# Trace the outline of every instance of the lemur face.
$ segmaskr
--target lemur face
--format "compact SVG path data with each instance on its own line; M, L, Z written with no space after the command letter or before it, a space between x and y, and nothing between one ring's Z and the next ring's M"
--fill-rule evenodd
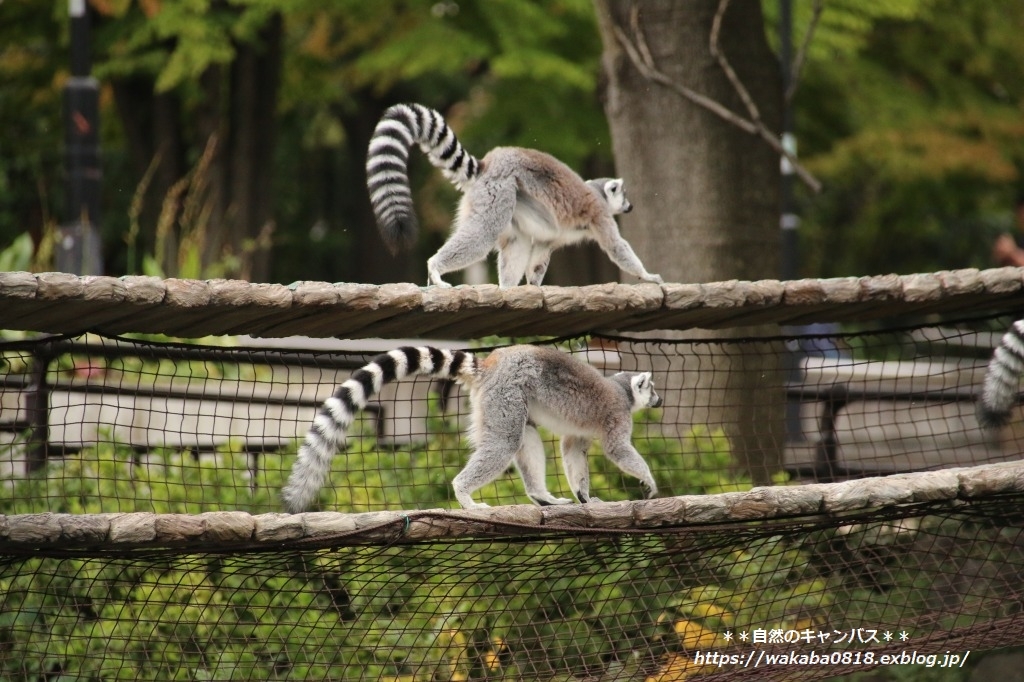
M603 189L605 196L613 215L631 212L632 206L625 195L623 183L623 179L613 179L606 182Z
M662 404L662 400L655 390L653 384L651 372L641 372L634 376L630 382L634 400L634 404L638 409L648 407L658 407Z

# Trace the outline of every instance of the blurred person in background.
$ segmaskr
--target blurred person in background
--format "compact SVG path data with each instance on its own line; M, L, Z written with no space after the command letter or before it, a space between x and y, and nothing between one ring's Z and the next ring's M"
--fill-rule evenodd
M992 257L997 266L1024 266L1024 190L1017 194L1014 206L1014 214L1013 218L1014 228L1013 233L1005 232L998 236L993 246Z

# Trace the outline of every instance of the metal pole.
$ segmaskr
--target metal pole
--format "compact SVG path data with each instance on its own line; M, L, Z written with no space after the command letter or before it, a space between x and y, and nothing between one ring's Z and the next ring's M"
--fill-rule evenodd
M33 353L30 384L25 394L25 405L29 426L25 465L27 476L45 468L49 454L49 429L48 424L50 400L50 389L47 379L47 370L52 357L50 344L44 344Z
M69 0L71 47L71 74L64 88L65 153L66 173L66 213L64 223L59 230L55 254L57 270L86 275L102 275L101 243L99 234L101 173L99 143L98 82L90 76L89 31L89 18L85 0Z
M796 212L793 192L795 171L791 163L783 157L781 163L781 208L780 217L781 239L781 278L786 281L799 277L798 246L798 230L800 219ZM783 93L789 92L792 81L792 9L791 0L780 0L779 10L779 38ZM782 145L795 159L796 155L796 141L794 133L794 117L790 102L784 100L782 112Z
M793 199L794 169L788 158L781 157L780 215L780 247L781 251L780 276L781 280L792 280L798 278L797 230L799 219L795 212ZM779 53L782 88L782 122L781 141L784 149L795 157L796 147L793 131L793 115L791 105L786 97L792 81L792 9L791 0L779 0ZM804 440L802 425L800 400L786 399L785 422L788 442L796 442ZM802 384L803 376L801 362L805 355L800 349L784 354L783 362L788 382L794 385Z

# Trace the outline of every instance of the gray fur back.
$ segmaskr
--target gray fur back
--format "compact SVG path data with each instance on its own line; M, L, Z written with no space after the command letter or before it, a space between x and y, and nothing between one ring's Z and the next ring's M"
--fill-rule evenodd
M419 230L409 184L407 167L410 147L417 143L434 166L442 170L446 177L459 187L478 175L480 171L479 161L465 150L439 112L418 104L398 104L387 109L376 127L370 142L367 160L367 184L373 209L381 235L393 254L403 247L408 248L414 244Z

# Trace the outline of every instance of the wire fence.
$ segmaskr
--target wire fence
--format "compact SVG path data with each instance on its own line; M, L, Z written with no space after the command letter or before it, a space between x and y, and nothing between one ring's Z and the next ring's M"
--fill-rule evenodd
M943 671L944 679L963 679L984 652L1024 639L1024 518L1021 493L996 496L920 501L847 514L820 513L647 529L502 527L471 537L415 542L398 532L386 543L359 534L246 547L78 547L59 543L7 544L0 520L0 680L235 679L684 679L690 676L808 679L914 664ZM813 330L759 338L632 339L596 336L557 342L603 370L650 369L666 406L639 414L633 437L665 496L747 491L754 483L796 484L1019 460L1016 424L997 432L978 427L973 406L991 347L1010 320L998 318L868 332ZM92 336L10 342L0 345L0 514L149 512L183 514L233 510L261 514L282 511L278 495L318 403L375 353L185 344ZM338 456L319 508L347 513L456 507L449 483L465 461L466 398L455 385L419 378L395 383L353 424L348 450ZM591 493L606 501L640 499L639 485L596 453L591 455ZM510 472L476 494L491 505L528 503L519 478ZM549 438L548 488L557 496L570 496Z
M319 403L380 348L359 352L181 344L91 336L0 343L0 480L7 491L0 507L5 514L54 511L101 512L145 511L191 513L228 509L262 512L280 511L279 491ZM1016 431L990 432L977 425L973 403L993 343L1006 318L901 330L734 339L631 340L595 336L561 342L560 346L606 371L651 369L665 408L639 415L634 444L649 461L663 495L716 492L791 478L814 482L857 476L989 463L1017 457ZM453 506L449 483L466 459L467 403L458 386L418 376L388 385L353 425L348 450L336 458L331 488L322 499L322 509L351 512ZM595 456L592 494L603 500L637 499L640 487L603 458ZM479 493L490 504L530 503L512 472ZM549 487L555 495L570 496L557 463L549 464Z
M1020 577L1024 564L1020 495L956 505L922 504L844 519L823 517L630 532L575 530L532 535L496 524L493 537L414 543L384 543L281 543L270 552L157 550L75 552L67 548L5 556L0 562L0 634L0 679L194 680L309 679L469 680L474 679L617 679L678 680L699 673L717 678L816 679L882 666L883 679L906 679L916 666L944 671L942 679L961 679L986 650L1019 643L1024 634Z

